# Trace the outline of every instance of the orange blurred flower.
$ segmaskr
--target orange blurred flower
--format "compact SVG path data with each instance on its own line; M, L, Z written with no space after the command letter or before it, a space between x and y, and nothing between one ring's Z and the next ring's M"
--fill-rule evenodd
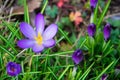
M71 12L69 16L70 20L74 22L77 27L82 21L83 23L83 18L81 17L81 13L78 11L74 12Z

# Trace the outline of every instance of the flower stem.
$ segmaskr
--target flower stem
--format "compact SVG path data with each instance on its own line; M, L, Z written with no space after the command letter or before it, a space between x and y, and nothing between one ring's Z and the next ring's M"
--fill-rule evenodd
M48 0L46 0L46 1L41 11L41 13L42 15L48 3Z
M91 14L90 23L93 23L94 13Z

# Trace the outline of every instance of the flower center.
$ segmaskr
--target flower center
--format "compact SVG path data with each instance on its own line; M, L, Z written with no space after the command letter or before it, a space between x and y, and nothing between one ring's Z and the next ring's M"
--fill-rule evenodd
M11 71L14 72L15 72L15 68L13 67L11 67Z
M37 37L35 37L36 42L40 45L42 44L42 39L43 41L41 34L39 32Z

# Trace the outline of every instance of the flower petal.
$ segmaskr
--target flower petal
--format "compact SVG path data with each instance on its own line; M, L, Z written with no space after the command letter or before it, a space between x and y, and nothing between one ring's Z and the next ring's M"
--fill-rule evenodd
M107 74L103 74L101 78L101 80L107 80L108 75Z
M51 39L49 40L44 41L43 45L46 47L51 47L55 45L55 40Z
M90 5L93 10L96 6L98 2L98 0L90 0Z
M56 24L52 24L44 31L43 35L43 39L46 40L52 39L56 34L58 29L57 25Z
M33 28L28 24L24 22L21 22L20 25L20 30L27 38L32 39L36 36L36 34Z
M37 53L41 52L44 48L44 46L42 45L35 44L32 48L35 53Z
M38 14L35 19L35 24L37 33L43 34L42 33L44 29L45 23L44 16L42 14Z
M21 70L21 65L13 62L8 62L6 67L7 73L8 75L13 76L17 76L20 72L21 74L22 68Z
M96 25L94 23L90 23L92 24L88 25L88 30L87 28L88 32L88 35L92 37L95 35L96 29Z
M35 42L34 40L22 39L24 40L20 40L17 42L17 46L19 46L21 48L29 48L33 46Z
M83 55L82 50L79 49L75 51L72 55L72 60L73 60L75 64L79 64L83 59Z
M103 30L104 38L106 41L109 39L111 32L111 25L108 23L107 23L104 28Z

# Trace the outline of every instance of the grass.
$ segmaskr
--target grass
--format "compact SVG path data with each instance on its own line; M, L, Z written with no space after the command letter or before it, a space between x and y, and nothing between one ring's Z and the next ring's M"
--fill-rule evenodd
M6 20L2 20L1 26L4 26L4 30L0 29L0 75L0 80L40 80L38 79L45 80L99 80L103 74L107 74L109 75L108 78L110 80L116 79L117 80L118 78L110 77L116 75L115 74L115 68L119 63L119 58L115 56L120 53L119 52L115 54L114 51L115 51L114 44L113 45L111 41L106 42L98 39L98 36L92 39L87 36L89 35L85 35L84 37L84 40L80 43L81 37L77 40L73 41L71 38L70 33L65 31L65 30L60 27L58 29L58 33L56 37L55 38L56 42L56 46L52 48L45 49L41 54L37 55L30 49L21 49L16 45L17 41L24 38L24 37L19 30L19 25L20 21L14 22L9 22L9 24ZM22 71L18 76L14 77L7 75L6 70L6 64L10 61L12 61L21 64L22 67ZM111 0L108 0L108 2L100 16L98 16L98 11L99 3L97 6L94 13L93 21L97 26L97 32L99 32L99 28L101 28L104 16L106 14L110 4ZM73 70L75 66L73 61L72 60L71 56L74 51L79 48L83 50L84 58L82 62L78 65L77 66L76 74L73 77ZM25 11L24 17L24 21L30 24L30 21L28 7L25 0L24 1L24 13ZM62 40L64 43L64 41L71 46L76 43L75 47L72 47L71 49L64 51L65 50L61 50L61 44ZM45 9L48 4L49 0L45 0L44 6L42 8L41 13L43 14ZM79 42L80 44L78 47L76 47ZM97 48L102 47L99 49ZM98 22L95 21L98 20ZM100 44L98 43L99 41L100 43Z

